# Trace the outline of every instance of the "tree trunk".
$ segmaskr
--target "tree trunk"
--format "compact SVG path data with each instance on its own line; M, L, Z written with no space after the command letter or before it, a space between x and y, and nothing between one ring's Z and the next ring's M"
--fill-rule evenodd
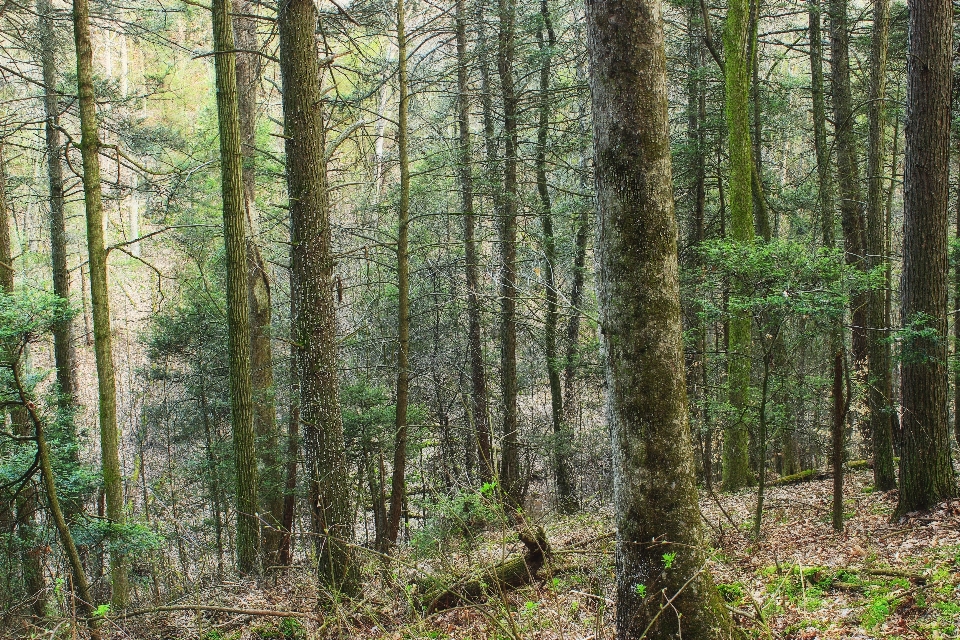
M327 183L320 81L321 68L315 37L319 16L312 0L290 0L279 4L278 17L287 178L291 220L291 255L294 303L296 310L294 343L298 346L297 363L300 396L299 411L303 429L313 533L320 581L327 588L347 594L354 594L359 587L359 572L352 548L354 533L346 465L345 446L340 402L330 216Z
M212 5L216 79L218 116L220 140L223 221L227 279L227 309L231 412L236 475L237 547L237 568L242 573L254 573L259 569L260 527L258 516L258 475L253 413L253 394L251 378L249 312L247 292L246 245L243 181L243 165L236 69L236 57L229 0L214 0Z
M882 268L885 274L890 267L885 252L884 168L885 88L888 31L889 27L889 0L873 0L873 31L871 44L868 112L869 130L867 171L868 175L867 213L867 263L869 269ZM874 464L874 483L877 490L886 491L896 488L896 474L894 466L890 415L893 411L892 402L892 368L888 331L885 321L886 287L870 291L868 295L869 311L867 398Z
M122 471L119 458L119 438L115 376L112 343L109 294L107 276L107 256L104 236L101 176L99 157L100 145L93 78L93 55L89 23L89 9L87 0L73 0L73 19L76 53L84 195L95 356L98 382L99 423L104 491L106 498L106 518L115 525L122 526L125 520L123 498ZM126 559L120 549L113 547L110 552L112 599L113 607L120 610L129 604L129 590Z
M594 107L594 132L600 227L598 238L600 325L605 340L608 420L612 437L617 535L617 638L624 640L686 637L706 639L732 637L731 622L706 570L687 410L681 331L676 227L671 180L666 61L660 0L597 1L587 4L586 17L591 68L590 84Z
M730 0L724 31L726 116L728 131L730 166L729 194L731 238L734 242L749 244L754 242L753 187L753 172L750 127L750 42L752 34L748 0ZM751 484L748 413L750 394L751 356L751 317L743 311L733 314L729 321L728 372L729 398L731 404L739 415L735 422L725 427L723 452L723 486L725 490L735 490Z
M846 414L844 392L844 358L842 348L837 348L834 357L832 393L833 403L832 425L831 426L833 482L832 521L834 531L843 531L843 482L844 470L843 466L845 454L844 438Z
M551 101L550 96L550 80L552 53L556 45L556 37L553 29L548 0L541 0L540 23L537 33L541 64L540 73L537 138L535 156L535 170L543 237L544 269L543 273L546 304L546 312L544 332L544 346L550 391L553 432L552 462L557 491L557 505L560 512L569 513L576 509L576 498L569 465L569 454L571 445L568 428L564 421L563 402L561 379L562 362L559 357L557 342L559 318L557 285L555 272L557 260L551 199L548 186L546 159Z
M849 56L849 29L847 13L847 0L829 0L831 55L831 80L833 100L835 135L834 143L837 150L837 173L846 263L861 271L867 269L866 256L865 227L861 203L859 165L854 127L855 121L851 94ZM854 371L858 370L867 358L867 295L862 293L851 295L852 337L852 363Z
M276 416L273 372L271 288L267 271L257 240L259 216L256 206L256 144L257 102L261 68L255 18L250 17L255 11L255 4L249 0L233 0L233 24L235 36L239 123L243 164L242 175L244 209L248 231L246 239L247 296L249 307L250 357L252 391L254 400L253 418L260 472L258 494L262 507L262 516L270 526L264 528L262 544L268 564L276 564L282 539L283 495L283 469Z
M481 483L489 483L493 477L492 446L487 401L486 376L483 358L480 307L480 281L477 245L475 237L476 220L474 210L474 196L470 123L470 101L465 0L456 0L456 24L458 91L459 175L464 231L465 265L468 301L468 342L471 382L471 411L478 455L478 475Z
M833 247L835 240L835 222L832 177L830 165L830 151L827 145L826 130L826 117L823 74L821 22L820 0L809 0L808 5L808 17L810 49L812 114L814 141L818 178L818 198L821 220L821 242L824 247Z
M54 294L65 300L70 300L70 279L67 260L67 240L64 210L64 182L62 162L63 152L59 123L60 112L56 88L57 78L56 41L53 8L50 0L37 0L41 53L41 63L43 76L45 131L49 194L52 274ZM77 385L75 376L76 360L73 343L72 320L62 319L53 326L55 368L60 395L60 408L68 413L74 408ZM70 437L75 437L71 429Z
M947 241L949 182L949 143L952 85L952 3L948 0L912 0L909 4L909 26L905 168L904 173L904 212L902 302L902 321L908 332L903 347L902 366L903 446L901 451L898 516L914 510L928 508L957 493L951 460L947 405L946 334L947 298ZM934 335L915 333L921 329L933 330Z
M397 544L404 499L408 433L407 419L409 380L410 309L409 304L409 253L408 248L410 179L408 153L408 116L407 55L404 0L397 0L398 75L399 93L398 134L397 138L400 185L398 216L397 269L398 283L398 333L395 444L387 537L390 544Z
M498 34L497 65L500 80L504 121L503 204L503 214L500 220L501 272L500 296L501 300L500 336L501 340L501 384L503 408L503 430L501 468L500 472L503 495L507 503L516 509L521 506L523 489L520 476L519 443L518 387L516 354L517 340L516 300L517 296L517 257L518 155L517 99L513 71L515 52L515 31L516 9L515 0L498 0L499 29Z

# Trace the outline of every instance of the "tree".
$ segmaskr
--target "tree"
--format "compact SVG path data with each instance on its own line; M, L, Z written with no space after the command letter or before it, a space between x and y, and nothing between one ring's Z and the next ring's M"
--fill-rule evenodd
M869 125L867 168L866 251L867 266L871 271L880 268L885 275L889 267L885 249L884 175L883 170L885 151L884 147L886 70L889 23L889 0L873 0L873 32L871 40L868 113ZM877 490L887 491L896 487L896 475L893 458L893 441L891 424L892 406L892 366L885 314L886 304L886 288L876 288L868 294L869 327L867 351L868 360L867 391L870 431L874 463L874 483Z
M102 465L107 518L115 525L123 525L125 520L123 497L122 473L119 456L119 433L117 419L117 400L111 329L110 306L107 273L107 253L104 236L104 220L100 164L100 144L93 74L93 54L89 22L89 8L87 0L73 0L73 22L77 63L78 98L81 130L81 148L91 302L94 328L94 345L98 383L98 400ZM125 608L129 602L129 590L126 560L121 549L114 545L110 552L112 603L115 608Z
M599 209L600 314L606 354L607 409L613 446L617 535L617 637L623 640L673 638L682 635L702 639L732 637L731 624L705 566L687 410L681 335L676 223L673 210L667 101L666 60L660 0L596 1L587 5L588 50L590 57L590 85L594 107L595 156Z
M947 413L947 377L946 360L948 181L950 120L952 89L952 3L947 0L914 0L909 3L909 38L907 62L907 110L905 132L904 189L903 276L901 285L903 330L901 387L903 443L901 454L897 515L932 506L957 492L950 456L950 438Z
M559 315L557 283L557 240L554 233L552 204L549 190L547 170L547 152L551 105L550 90L551 62L556 41L548 0L540 0L540 21L537 35L541 58L537 136L535 159L537 188L540 204L540 216L543 239L544 265L543 273L546 304L546 312L544 332L544 347L550 392L554 443L552 461L557 490L557 502L561 511L570 512L576 509L576 498L569 466L570 436L565 420L561 379L562 363L558 350L558 333Z
M475 238L476 218L474 211L474 196L470 115L470 102L466 0L456 0L455 24L457 44L457 112L459 141L459 176L464 232L465 272L467 289L468 339L471 385L471 415L476 442L478 476L482 483L491 482L493 475L492 450L487 398L486 377L483 355L480 310L480 281L477 243Z
M253 416L253 394L251 377L249 311L247 294L246 243L246 216L244 208L243 167L236 68L236 56L229 0L214 0L212 7L213 36L215 55L218 124L220 137L221 177L224 241L226 260L228 345L229 359L231 411L236 474L237 566L242 573L254 573L259 570L260 536L257 460Z
M409 98L407 81L407 35L405 31L405 6L403 0L397 0L398 77L399 91L397 147L400 176L398 218L397 266L398 292L398 324L395 444L387 539L393 545L397 541L404 502L407 446L408 438L407 413L409 398L410 367L409 362L410 336L409 268L410 178L408 151L408 114Z
M520 476L517 359L517 210L519 197L518 184L518 100L516 95L514 74L516 5L514 0L498 0L499 27L497 41L497 66L502 97L504 150L503 159L502 214L499 227L501 260L500 307L501 373L501 388L503 408L502 441L502 455L500 473L503 494L508 504L514 507L520 507L522 489Z
M294 320L299 392L299 418L302 422L313 533L321 583L335 591L353 595L358 589L359 572L353 550L353 519L347 475L340 399L330 219L321 103L320 64L315 35L319 18L313 0L290 0L279 5L278 17L288 195L290 204L293 293L296 315Z
M749 116L751 24L748 0L731 0L728 7L723 37L724 41L725 111L727 120L730 171L729 192L730 214L730 237L737 242L750 243L754 242L753 189L753 167ZM743 314L732 316L729 322L728 353L729 400L736 414L724 433L723 458L723 487L727 490L735 490L753 483L750 471L748 412L750 395L751 350L751 319Z
M259 226L259 214L256 203L256 156L257 94L262 73L256 30L255 5L249 0L233 0L233 24L235 35L239 123L243 161L243 199L247 233L246 238L247 297L249 306L250 359L254 431L257 441L259 486L258 493L268 525L263 532L263 546L270 564L276 560L282 537L283 479L278 428L276 418L273 368L271 288L265 262L256 237Z

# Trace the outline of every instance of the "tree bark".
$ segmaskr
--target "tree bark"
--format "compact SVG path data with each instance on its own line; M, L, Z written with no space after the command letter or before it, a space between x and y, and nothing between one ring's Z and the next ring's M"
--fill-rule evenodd
M321 69L315 36L319 17L313 0L288 0L279 4L278 15L287 179L291 220L291 255L294 303L296 310L294 343L297 347L297 364L300 395L299 412L303 429L313 533L320 583L335 591L353 595L359 587L359 572L352 548L354 534L340 402L334 290L334 262L331 247L330 207L328 198L320 78Z
M846 405L844 395L844 357L842 348L838 348L834 355L832 392L833 404L833 411L831 428L833 480L832 524L835 531L843 531L843 486L845 447L844 440L846 413Z
M952 86L952 3L948 0L912 0L909 4L909 38L907 62L907 108L905 136L903 266L901 318L908 332L903 348L902 369L903 443L900 466L898 515L930 507L957 493L951 460L947 405L946 335L947 327L947 238L949 186L949 144ZM932 329L934 335L913 333L921 329Z
M89 8L87 0L73 0L73 22L76 52L84 195L95 356L98 381L98 402L103 481L106 500L106 518L115 525L122 526L125 520L123 498L122 471L119 458L119 441L115 373L113 357L106 251L104 235L101 175L99 157L100 145L93 78L93 54L89 23ZM115 609L124 609L129 603L129 590L126 559L120 549L113 547L110 552L112 603Z
M569 513L576 510L576 496L569 466L570 438L564 415L561 378L562 364L558 350L559 306L555 271L557 263L556 240L553 227L553 214L547 174L547 149L550 120L550 78L553 50L557 44L551 18L548 0L540 0L540 23L537 33L541 63L539 82L538 119L535 164L536 181L539 200L539 213L543 236L544 265L543 274L546 303L546 312L544 330L544 346L550 393L553 431L552 463L557 492L557 505L560 512Z
M478 476L481 484L490 482L493 478L492 448L488 408L485 367L483 357L480 308L480 281L477 242L475 238L476 220L474 209L474 193L472 163L472 147L470 125L470 107L466 1L456 0L456 24L458 84L459 176L464 232L465 266L467 291L468 331L468 343L471 383L471 409L478 456Z
M500 475L503 495L509 506L516 508L521 506L523 489L520 476L519 443L518 387L516 354L517 340L516 300L518 291L517 282L517 256L518 152L517 99L514 76L516 0L498 0L499 29L498 34L497 65L501 88L504 123L503 136L504 140L502 205L503 211L500 221L501 271L500 303L501 309L500 328L501 350L501 385L503 408L503 431Z
M845 258L846 263L861 271L867 268L866 255L865 229L860 188L859 164L854 126L855 122L851 93L849 55L849 29L847 13L847 0L829 0L831 59L831 80L833 99L835 137L834 144L837 150L837 174L840 202L841 223L843 231ZM852 348L851 352L853 369L857 370L865 363L867 355L867 296L861 292L851 296L852 336Z
M586 7L591 92L594 106L594 138L600 225L598 246L600 321L606 352L607 412L612 438L617 536L617 637L623 640L686 637L707 639L732 637L733 629L705 566L686 400L681 333L677 239L671 180L666 60L660 0L595 0Z
M250 355L254 432L256 436L259 465L258 497L262 506L262 516L270 526L264 528L262 544L268 564L276 564L282 539L283 495L283 470L276 413L273 369L271 287L265 263L258 244L259 216L256 206L256 133L259 85L261 74L261 58L257 53L259 46L256 30L255 4L249 0L233 0L233 24L235 36L239 123L241 141L243 200L247 226L246 249L247 295L249 307Z
M748 244L754 243L753 186L753 171L750 128L750 42L752 35L749 5L748 0L730 0L724 30L726 119L727 123L730 164L729 204L730 212L730 237L734 242ZM751 360L751 317L743 311L732 314L729 322L728 355L728 379L730 403L739 414L735 421L725 427L723 453L723 486L725 490L735 490L751 484L748 413L750 394Z
M884 166L884 144L887 46L889 26L889 0L873 0L873 32L871 42L868 109L869 129L867 170L868 184L866 225L867 229L867 265L870 270L881 268L885 274L890 269L885 251ZM868 295L869 326L868 341L867 403L874 462L874 484L877 490L887 491L896 488L896 475L893 458L893 446L890 416L894 409L892 405L892 368L888 331L885 321L886 293L885 287L870 291Z
M830 150L827 145L826 130L826 115L824 91L820 0L809 0L808 5L808 19L810 47L812 115L818 179L818 198L821 220L821 242L824 247L833 247L835 240L835 220L832 177L830 162Z
M397 269L398 283L398 333L395 444L387 537L390 544L396 544L399 532L405 491L405 476L408 435L407 416L410 372L409 367L410 323L409 288L409 259L408 240L410 205L410 178L408 154L408 103L409 99L407 83L407 38L405 30L405 9L404 0L397 0L398 75L399 91L398 134L397 138L400 185L398 216Z
M59 125L60 112L56 88L57 76L57 54L53 8L50 0L38 0L37 5L41 50L41 64L43 76L45 131L49 193L52 273L54 294L65 300L70 300L70 279L67 260L67 238L65 225L64 204L63 150ZM74 408L77 385L75 376L76 360L73 342L72 320L62 319L55 324L53 329L56 376L60 394L60 409L69 412Z
M214 0L212 7L218 115L220 141L223 220L227 278L227 311L231 412L235 458L237 530L237 568L242 573L255 573L259 570L260 528L258 513L258 475L253 413L253 394L251 377L249 307L247 294L246 243L246 216L244 211L243 164L236 68L236 57L229 0Z

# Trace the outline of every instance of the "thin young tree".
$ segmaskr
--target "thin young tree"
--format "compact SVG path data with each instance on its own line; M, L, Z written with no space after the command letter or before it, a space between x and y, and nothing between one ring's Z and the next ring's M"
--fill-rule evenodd
M231 415L235 461L237 534L236 539L238 571L252 574L259 570L260 526L258 511L258 474L253 414L253 394L251 378L249 312L247 293L246 244L246 216L244 208L243 167L236 68L236 56L229 0L213 0L212 17L221 165L221 186L226 267L228 341Z
M389 544L396 544L405 500L405 484L408 432L407 418L409 398L410 369L409 362L410 337L409 266L410 178L408 139L408 117L409 99L407 69L407 41L404 0L397 0L396 9L398 52L398 77L399 91L397 144L400 180L399 189L397 257L398 303L397 381L396 388L395 443L387 538Z
M94 86L93 51L90 33L88 0L73 0L73 21L77 66L78 100L81 131L81 151L90 285L96 367L98 380L98 402L102 467L107 519L115 525L122 526L125 521L122 473L119 456L119 431L117 419L117 400L111 326L100 163L99 158L101 146ZM112 545L110 551L112 603L116 609L126 608L130 600L126 560L120 545Z
M905 132L903 265L901 316L905 331L902 359L901 387L903 443L901 454L897 515L929 507L957 494L951 459L947 404L947 229L948 225L950 120L953 75L952 66L953 10L950 0L912 0L909 4L909 36L907 62L907 108Z
M359 572L353 549L354 513L351 507L340 398L334 290L334 262L331 247L330 205L327 185L321 86L321 66L315 37L319 16L313 0L284 0L277 8L284 122L287 184L291 219L291 256L297 376L299 392L298 414L303 427L313 538L321 583L335 592L353 594L359 589Z
M600 230L598 236L600 323L606 351L607 413L612 438L617 534L616 567L616 634L620 640L687 638L707 639L732 637L731 623L706 568L687 408L681 329L676 225L671 176L667 78L661 0L597 0L586 5Z

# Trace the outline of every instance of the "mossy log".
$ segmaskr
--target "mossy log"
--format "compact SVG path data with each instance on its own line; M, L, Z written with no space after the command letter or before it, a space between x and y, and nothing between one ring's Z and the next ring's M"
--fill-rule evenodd
M811 469L779 478L773 481L767 483L767 486L780 486L815 480L823 479L830 476L815 469Z
M453 607L464 602L476 602L482 600L489 594L512 590L529 584L533 581L551 553L550 546L541 526L534 529L524 529L519 532L519 537L526 547L526 552L522 555L510 558L503 562L459 578L440 578L431 576L421 584L421 602L428 614Z

